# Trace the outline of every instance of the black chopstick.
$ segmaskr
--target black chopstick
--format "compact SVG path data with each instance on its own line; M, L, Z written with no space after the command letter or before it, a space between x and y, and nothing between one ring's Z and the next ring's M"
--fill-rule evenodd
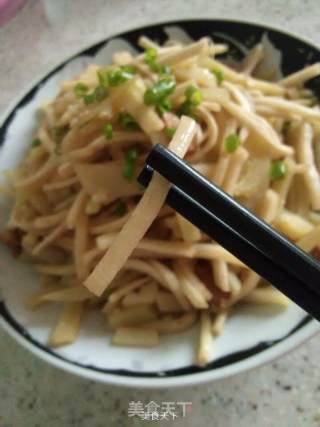
M247 237L247 232L244 237L225 222L227 212L224 212L223 216L216 215L211 211L207 209L190 195L189 187L187 193L176 185L172 185L167 198L167 203L182 215L223 246L230 252L275 286L314 317L320 320L320 293L309 285L309 279L305 282L301 281L296 275L289 271L286 264L281 265L281 262L275 263L258 247ZM152 167L146 166L139 177L139 182L147 186L152 174ZM168 169L168 165L164 160L160 169ZM310 257L302 251L305 260L312 261ZM169 181L176 183L175 179ZM250 216L254 216L250 211ZM149 163L149 157L146 162ZM317 280L320 278L319 273Z
M177 187L172 184L166 200L166 203L208 235L213 238L226 249L257 273L275 286L302 308L320 321L319 299L318 295L304 286L295 276L291 276L288 272L275 265L256 248L239 234L233 230L220 219L208 211ZM141 173L138 179L141 184L147 186L151 179L153 172L152 167L146 166Z
M196 201L202 206L220 218L233 229L236 230L254 245L262 251L266 257L270 258L273 262L281 267L286 263L286 270L289 271L308 286L312 287L315 292L319 292L320 288L320 267L318 263L307 254L276 231L269 225L260 219L242 205L204 177L163 146L157 145L152 151L147 159L146 163Z

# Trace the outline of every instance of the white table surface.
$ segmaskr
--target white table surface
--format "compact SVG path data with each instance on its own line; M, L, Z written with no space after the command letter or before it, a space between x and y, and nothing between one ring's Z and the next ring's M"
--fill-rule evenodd
M185 389L159 391L127 390L88 381L62 372L46 364L18 346L10 337L0 330L0 427L104 427L158 424L183 426L244 427L281 427L320 426L320 374L319 363L320 343L318 335L299 348L271 364L234 377L207 385ZM31 0L10 22L0 29L0 113L4 112L11 101L37 77L66 57L86 46L112 34L138 26L167 20L202 17L207 18L222 17L242 19L269 24L295 32L320 44L320 17L318 0L218 0L47 0L43 2ZM142 421L137 418L129 418L127 413L129 402L139 400L146 403L152 400L159 403L166 401L193 401L193 411L185 418L161 422Z

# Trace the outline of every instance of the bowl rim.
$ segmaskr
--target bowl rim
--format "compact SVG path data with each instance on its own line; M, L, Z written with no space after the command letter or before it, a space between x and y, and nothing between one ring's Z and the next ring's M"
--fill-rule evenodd
M93 370L77 365L70 361L62 359L37 347L25 337L14 329L4 318L0 318L0 326L23 347L47 363L66 372L74 374L80 377L99 382L130 388L158 389L171 388L200 385L211 381L224 379L242 372L247 371L270 362L283 355L302 344L313 336L320 332L320 327L317 321L313 320L289 337L267 349L255 355L227 366L210 370L178 376L166 377L138 377L107 373Z
M70 361L58 357L39 348L26 338L21 332L17 332L14 327L1 315L0 325L17 343L47 363L66 372L94 381L131 388L160 389L170 387L181 387L197 385L229 377L265 364L287 353L302 344L320 331L320 323L313 319L282 341L254 355L226 366L201 372L183 374L178 376L163 377L141 377L101 372L77 365ZM182 25L186 23L211 21L232 23L258 27L263 30L276 32L306 44L320 52L320 47L309 39L271 25L248 20L223 18L223 17L206 18L202 17L195 17L179 20L175 19L156 22L151 24L134 26L101 38L84 46L66 57L55 65L46 69L35 78L9 105L0 118L0 130L10 116L29 92L36 88L38 84L56 72L60 67L82 54L88 49L128 33L158 26Z

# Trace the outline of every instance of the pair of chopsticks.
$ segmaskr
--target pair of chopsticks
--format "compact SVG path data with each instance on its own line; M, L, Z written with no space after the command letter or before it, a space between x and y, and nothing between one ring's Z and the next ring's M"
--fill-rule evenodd
M145 166L137 180L146 187L151 179L154 170L169 181L172 185L168 194L166 203L226 249L286 295L298 305L318 320L320 320L320 265L311 257L292 243L215 185L209 181L169 150L161 145L157 145L148 156Z

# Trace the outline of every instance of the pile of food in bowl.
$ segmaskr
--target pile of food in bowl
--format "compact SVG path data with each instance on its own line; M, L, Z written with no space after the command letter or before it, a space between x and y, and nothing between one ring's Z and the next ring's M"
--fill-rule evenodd
M222 333L237 304L276 305L285 309L291 301L222 247L165 204L170 184L155 173L148 188L144 188L136 181L148 153L157 142L167 146L202 174L278 230L304 250L317 256L320 237L320 149L320 108L312 91L303 84L320 73L320 63L312 64L275 82L272 75L261 77L260 65L264 57L263 45L256 44L242 62L229 64L224 59L228 51L227 43L216 43L207 36L186 45L171 38L161 45L142 35L138 41L143 52L133 55L129 50L114 53L112 64L103 66L92 64L71 79L63 81L55 98L40 106L39 122L22 163L7 173L10 185L6 190L13 203L8 223L2 238L11 249L33 265L40 278L40 288L24 302L30 310L45 309L55 303L62 308L57 322L53 327L47 344L52 347L65 346L76 341L84 318L89 312L98 311L107 333L112 333L112 345L130 347L160 347L163 335L181 333L199 324L195 363L202 367L212 360L211 343Z

